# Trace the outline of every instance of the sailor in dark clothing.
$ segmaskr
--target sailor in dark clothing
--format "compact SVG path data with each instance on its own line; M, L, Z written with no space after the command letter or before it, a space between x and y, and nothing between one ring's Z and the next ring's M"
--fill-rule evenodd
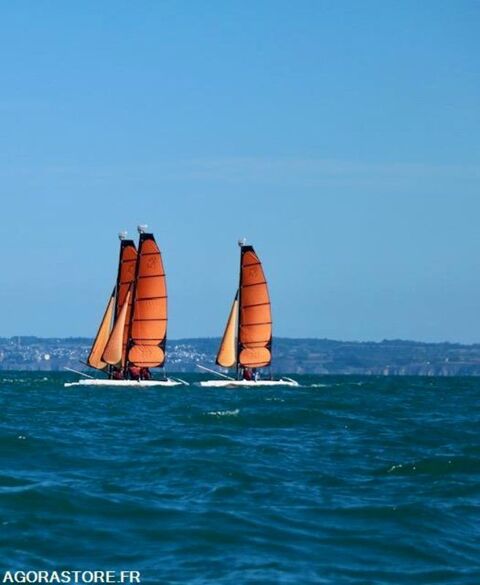
M141 379L141 367L131 365L128 369L129 377L131 380L135 380L137 381Z

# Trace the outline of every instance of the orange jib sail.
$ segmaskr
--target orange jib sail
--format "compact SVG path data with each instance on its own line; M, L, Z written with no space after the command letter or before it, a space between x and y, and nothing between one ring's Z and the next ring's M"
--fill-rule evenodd
M103 353L102 359L108 364L116 366L120 366L122 364L123 342L123 337L131 293L128 290L122 309L121 309L113 328Z
M236 339L238 324L238 292L233 302L224 333L217 356L216 361L217 365L227 368L235 366L237 362L237 339Z
M239 349L238 362L241 367L258 368L268 366L271 362L272 321L271 312L271 306L267 283L261 263L252 246L243 245L241 249L241 263L239 309L239 336L238 343Z
M127 295L135 279L135 275L137 256L137 252L134 241L125 239L121 241L117 285L117 294L115 312L115 316L118 317L122 309L127 298ZM123 332L122 351L121 364L125 365L131 312L132 298L130 294L127 305L124 329Z
M165 359L165 348L167 325L167 301L166 278L160 251L155 241L153 234L141 233L138 252L137 267L129 338L128 363L136 366L149 368L163 366Z
M102 370L108 365L102 358L105 347L109 339L115 301L113 292L108 303L94 341L89 355L86 362L93 368Z

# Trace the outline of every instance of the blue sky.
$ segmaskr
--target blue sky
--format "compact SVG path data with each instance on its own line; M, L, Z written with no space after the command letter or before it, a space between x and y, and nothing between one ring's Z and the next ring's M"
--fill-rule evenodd
M0 163L1 231L4 242L0 296L0 335L92 336L115 276L118 231L148 222L163 250L170 296L169 337L220 335L236 285L238 265L237 238L246 236L263 259L273 302L275 335L365 340L397 338L480 342L479 44L480 6L479 2L310 1L86 2L5 2L0 9Z

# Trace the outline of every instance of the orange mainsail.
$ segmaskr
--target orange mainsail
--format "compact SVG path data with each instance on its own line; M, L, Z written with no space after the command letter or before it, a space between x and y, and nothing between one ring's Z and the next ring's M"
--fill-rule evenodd
M141 367L157 367L164 365L167 322L167 302L166 279L161 254L153 235L148 233L141 233L139 244L131 318L129 330L128 352L127 363Z
M115 299L113 291L108 303L94 341L89 355L86 362L93 368L99 369L103 369L108 365L102 358L104 350L109 338L114 308Z
M115 320L117 320L127 298L127 295L135 279L136 264L137 258L137 251L133 240L122 239L121 241L117 282L117 287L115 313ZM128 299L124 325L123 332L121 365L125 366L126 356L126 351L128 339L132 301L131 294Z
M233 302L227 323L217 356L216 361L217 365L227 368L236 366L237 362L237 344L238 314L238 292Z
M271 307L267 284L262 265L252 246L241 245L241 261L239 299L238 364L243 367L258 368L270 365L271 359L272 326Z

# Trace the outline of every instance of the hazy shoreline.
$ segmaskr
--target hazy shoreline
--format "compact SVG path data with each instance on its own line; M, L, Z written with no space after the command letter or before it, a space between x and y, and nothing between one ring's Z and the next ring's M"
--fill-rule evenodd
M386 340L379 342L362 342L304 338L275 338L273 346L274 357L273 370L281 373L318 374L394 375L461 376L480 375L480 344L434 343L398 340ZM51 371L60 371L67 367L84 369L80 362L86 360L92 339L88 338L41 338L33 336L16 336L8 338L0 338L0 370ZM187 338L167 341L167 367L169 371L184 372L195 372L197 363L212 364L218 347L219 338Z

